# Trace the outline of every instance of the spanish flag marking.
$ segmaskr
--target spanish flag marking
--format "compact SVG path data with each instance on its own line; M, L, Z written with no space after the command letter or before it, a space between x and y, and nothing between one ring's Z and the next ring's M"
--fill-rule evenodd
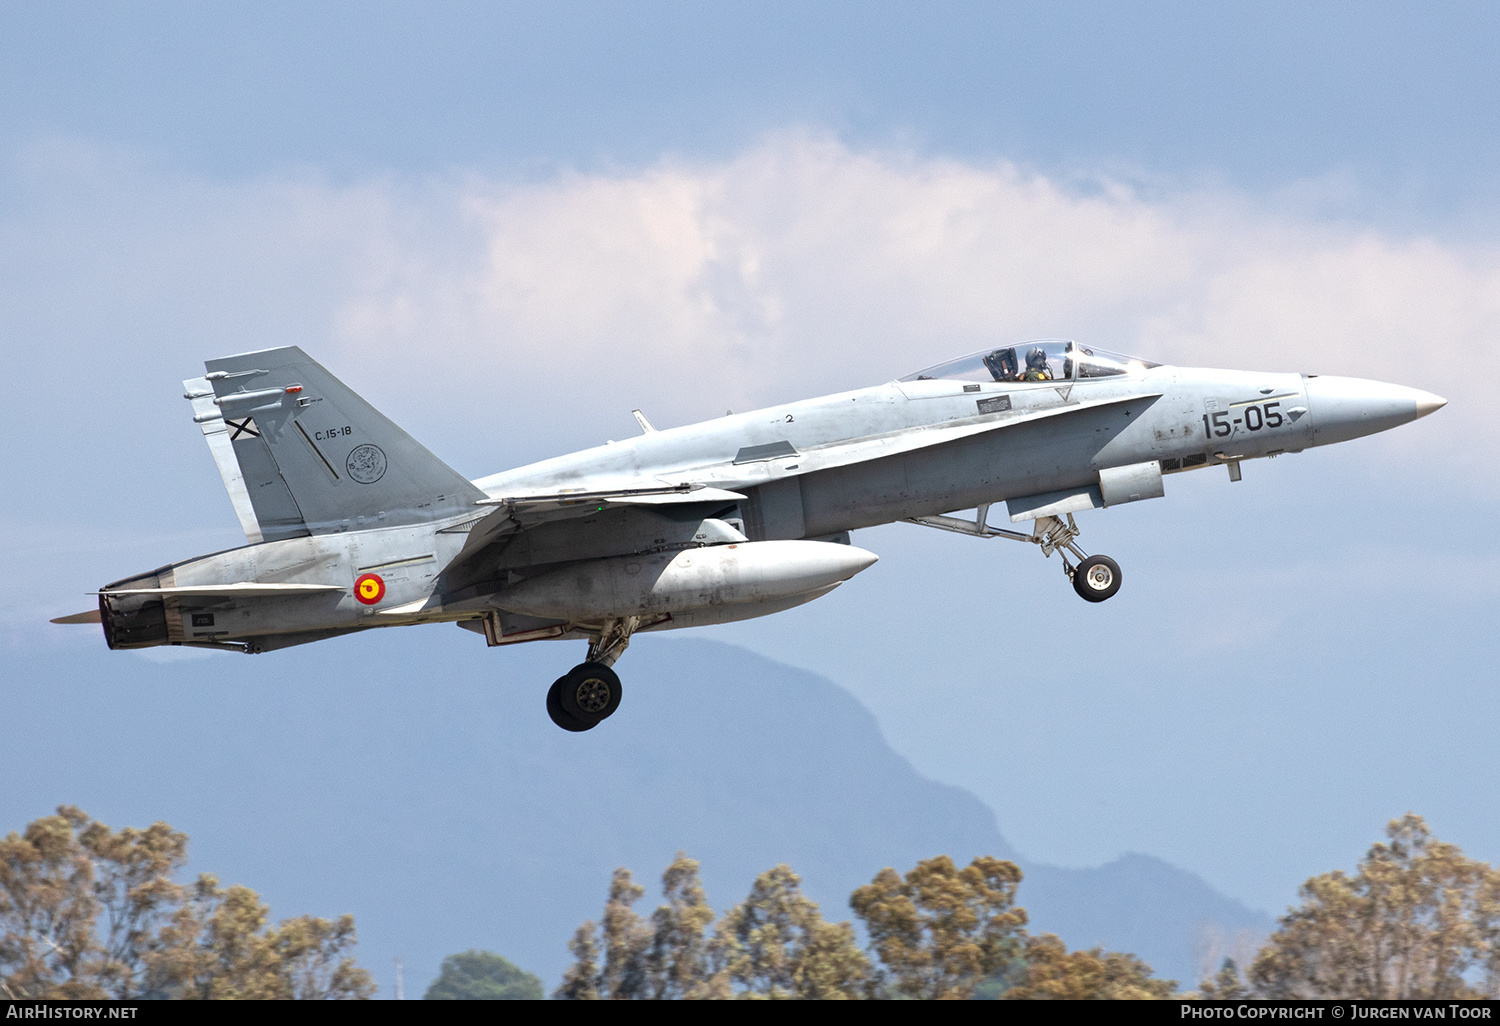
M379 575L371 573L360 576L356 581L354 587L354 595L359 602L366 605L373 605L379 602L385 596L386 586L383 580Z

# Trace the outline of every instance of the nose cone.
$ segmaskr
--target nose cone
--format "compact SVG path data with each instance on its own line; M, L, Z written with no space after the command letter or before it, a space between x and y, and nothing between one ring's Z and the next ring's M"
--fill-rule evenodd
M1306 379L1306 388L1313 429L1312 445L1330 444L1390 429L1427 415L1446 405L1446 400L1429 392L1405 386L1364 379L1327 376L1319 376Z

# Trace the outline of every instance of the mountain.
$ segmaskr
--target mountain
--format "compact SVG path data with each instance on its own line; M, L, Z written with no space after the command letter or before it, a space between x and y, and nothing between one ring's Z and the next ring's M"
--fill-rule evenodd
M101 643L7 653L0 693L8 741L0 753L0 829L13 830L67 802L116 827L164 820L192 836L190 869L260 890L277 915L354 913L361 938L358 957L391 996L396 956L405 963L408 996L419 996L444 955L472 948L494 949L554 985L568 960L566 941L580 921L598 917L612 869L626 865L648 889L639 911L655 907L657 877L679 848L701 861L710 901L718 910L742 899L757 873L786 861L831 919L848 918L847 894L887 864L903 870L935 854L1014 856L988 807L969 792L924 778L887 745L873 716L833 682L737 648L698 639L641 638L625 658L625 703L608 724L581 736L555 729L543 711L544 688L582 654L577 645L536 644L490 652L468 632L442 626L385 631L252 657L173 650L109 654ZM1271 924L1189 874L1145 856L1129 856L1097 870L1070 870L1030 864L1019 895L1037 931L1056 932L1072 945L1134 950L1164 974L1192 984L1193 937L1203 924L1264 932Z
M1249 957L1275 928L1274 919L1216 891L1202 878L1151 856L1131 853L1098 868L1073 869L1023 862L1025 873L1019 900L1028 911L1032 933L1054 932L1075 948L1103 947L1137 954L1156 970L1156 975L1177 980L1181 989L1195 989L1202 979L1218 969L1223 957L1233 957L1245 968Z

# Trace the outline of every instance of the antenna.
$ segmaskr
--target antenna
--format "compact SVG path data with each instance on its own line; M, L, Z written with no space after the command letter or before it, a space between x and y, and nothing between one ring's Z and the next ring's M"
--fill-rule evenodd
M396 969L395 1000L399 1001L404 1000L403 979L403 962L401 958L393 958Z

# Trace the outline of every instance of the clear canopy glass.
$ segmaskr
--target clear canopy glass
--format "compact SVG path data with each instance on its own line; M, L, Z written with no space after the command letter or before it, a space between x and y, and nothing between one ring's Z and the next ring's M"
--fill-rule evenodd
M1063 340L1040 340L985 351L930 367L899 379L903 381L933 380L940 379L985 382L1041 382L1105 377L1129 373L1159 366L1154 363Z

